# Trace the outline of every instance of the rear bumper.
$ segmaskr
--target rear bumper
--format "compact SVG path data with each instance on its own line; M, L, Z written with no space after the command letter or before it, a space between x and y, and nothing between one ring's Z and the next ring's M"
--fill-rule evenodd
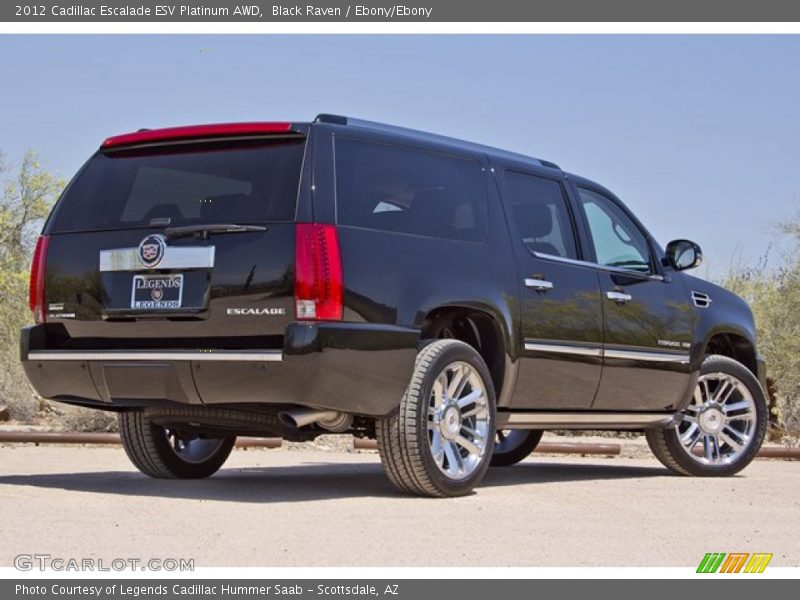
M411 376L420 336L419 330L388 325L328 322L295 322L286 327L283 348L238 350L149 349L143 350L68 350L47 348L44 325L23 328L21 339L21 360L29 380L41 397L99 408L114 409L164 402L205 405L246 404L275 404L309 406L371 416L387 415L398 405Z

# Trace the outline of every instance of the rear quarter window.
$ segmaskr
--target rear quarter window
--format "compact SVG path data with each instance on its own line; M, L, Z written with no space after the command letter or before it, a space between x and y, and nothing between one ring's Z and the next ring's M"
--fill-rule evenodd
M134 151L100 152L93 157L70 185L54 216L52 232L139 228L216 223L250 223L294 220L305 142L298 141L264 142L232 145L221 143L192 146L161 147Z
M336 188L338 223L342 225L453 240L479 242L485 240L487 224L487 204L486 187L481 165L474 160L401 146L337 137L335 146L336 168Z

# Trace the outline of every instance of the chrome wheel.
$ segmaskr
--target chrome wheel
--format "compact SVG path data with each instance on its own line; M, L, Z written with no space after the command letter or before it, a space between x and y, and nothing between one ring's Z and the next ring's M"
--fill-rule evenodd
M700 376L691 403L684 412L682 422L675 426L681 446L692 459L704 465L724 465L734 462L749 449L755 436L757 421L756 405L752 394L746 385L736 377L727 373L711 372Z
M224 443L224 438L207 438L178 432L174 430L165 428L164 430L170 447L177 456L182 460L188 463L203 463L213 456Z
M467 478L479 467L488 447L490 416L486 387L477 370L466 362L458 361L448 364L435 379L428 403L428 440L431 453L440 471L451 480L461 480Z

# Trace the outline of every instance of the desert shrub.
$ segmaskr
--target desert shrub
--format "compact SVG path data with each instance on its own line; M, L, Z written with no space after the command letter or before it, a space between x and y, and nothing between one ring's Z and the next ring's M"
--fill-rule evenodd
M62 406L58 407L58 417L56 420L57 427L63 431L78 432L114 432L118 431L116 413L74 406Z
M800 433L800 209L792 217L779 226L779 231L790 238L792 245L791 250L778 257L774 266L765 258L755 265L735 265L721 283L745 298L751 306L756 320L759 350L766 360L776 406L778 429L775 437L797 437Z

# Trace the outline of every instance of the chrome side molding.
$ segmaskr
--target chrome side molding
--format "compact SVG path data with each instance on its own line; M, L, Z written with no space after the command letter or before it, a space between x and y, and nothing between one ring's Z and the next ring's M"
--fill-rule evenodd
M47 351L29 351L28 359L34 361L85 361L118 362L153 361L163 362L186 361L221 361L244 362L278 362L283 360L283 352L279 350L202 350L138 350L116 351L45 350Z
M624 360L629 360L664 363L675 363L685 365L690 363L690 353L660 352L647 350L604 348L600 346L582 346L578 345L525 341L524 345L525 351L542 352L567 355L586 356Z
M526 351L550 352L560 354L566 354L582 356L603 357L603 349L600 347L581 346L562 344L538 343L526 342L524 346Z
M652 352L636 350L628 350L604 349L604 356L607 358L626 360L634 360L652 362L661 362L685 364L689 364L690 360L689 354L681 353L670 353Z
M601 429L605 428L616 429L631 429L664 428L674 424L681 416L677 413L620 413L598 412L506 412L498 412L496 419L498 429Z
M601 271L636 277L645 280L665 281L665 277L658 274L651 274L636 270L597 264L592 262L553 255L534 251L534 256L543 260L568 264L590 268Z

